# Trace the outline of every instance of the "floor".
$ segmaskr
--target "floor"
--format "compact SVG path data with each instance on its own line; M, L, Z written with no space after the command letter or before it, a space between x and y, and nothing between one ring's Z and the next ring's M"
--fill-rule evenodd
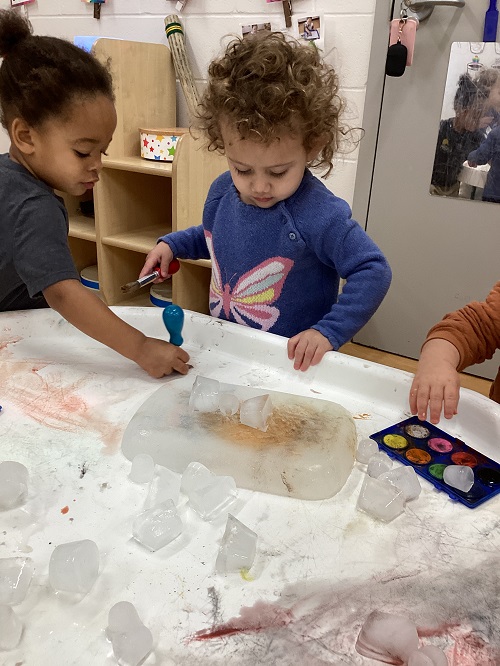
M348 343L341 347L339 351L346 354L392 367L413 373L416 371L417 363L414 359L407 358L354 343ZM461 386L475 391L488 397L491 384L491 380L487 380L471 375L461 373Z

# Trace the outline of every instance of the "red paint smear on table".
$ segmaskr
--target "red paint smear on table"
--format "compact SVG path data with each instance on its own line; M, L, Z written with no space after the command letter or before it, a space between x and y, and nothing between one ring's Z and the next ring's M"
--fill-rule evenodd
M98 405L90 406L78 393L88 381L85 376L68 384L66 379L55 371L47 380L38 373L51 363L35 359L15 360L11 358L12 354L6 351L8 345L17 342L22 338L12 338L0 342L0 370L0 385L4 395L31 419L47 427L68 432L95 432L107 448L105 452L112 453L118 448L123 430L119 425L110 422L100 414Z
M61 514L67 514L69 511L69 506L66 506L61 509Z
M440 637L446 638L450 646L445 650L449 666L500 666L500 649L488 644L469 627L449 623L435 628L418 628L419 638ZM237 634L253 633L285 627L298 621L292 609L259 601L252 607L242 607L239 616L209 630L199 631L187 640L192 641L200 641L212 639L218 639ZM334 612L333 608L325 609L325 612Z
M240 616L232 619L218 627L197 632L190 640L198 641L219 638L226 636L242 633L258 632L268 629L285 627L293 621L294 617L292 612L288 609L258 601L253 607L243 607L240 612Z
M500 648L490 645L479 636L472 629L453 624L448 624L432 629L418 628L418 633L419 637L448 637L452 639L453 645L445 651L448 661L449 666L498 666L500 663Z

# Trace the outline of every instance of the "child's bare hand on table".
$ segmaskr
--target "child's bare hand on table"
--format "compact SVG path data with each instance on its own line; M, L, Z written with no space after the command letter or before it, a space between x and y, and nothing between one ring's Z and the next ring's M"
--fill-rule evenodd
M187 363L189 356L183 349L165 341L149 337L145 337L138 351L138 355L134 360L151 376L155 378L160 378L176 371L184 375L188 373L189 367Z
M317 365L322 359L325 353L333 350L333 347L326 337L318 331L314 329L309 329L292 337L288 342L288 358L294 361L294 370L306 371L311 366Z
M139 276L140 278L153 272L159 267L161 273L161 277L154 281L156 282L162 282L169 276L168 268L174 257L171 249L167 243L160 241L148 254L144 265Z
M411 387L409 401L412 414L417 414L421 420L425 420L429 409L429 421L434 424L439 422L442 408L445 418L450 419L457 413L460 386L459 375L456 369L460 360L459 353L453 344L443 339L431 339L423 346L416 374Z

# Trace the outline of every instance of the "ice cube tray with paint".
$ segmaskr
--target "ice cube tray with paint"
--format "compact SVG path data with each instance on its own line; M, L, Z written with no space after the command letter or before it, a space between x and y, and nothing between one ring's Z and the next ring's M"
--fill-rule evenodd
M416 415L369 436L393 458L404 464L412 466L418 474L430 481L435 487L447 493L451 498L460 502L470 508L475 508L500 492L500 464L487 457L469 446L462 441L426 421L421 421ZM474 472L474 484L466 493L447 484L443 479L444 471L449 465L461 465L471 467Z

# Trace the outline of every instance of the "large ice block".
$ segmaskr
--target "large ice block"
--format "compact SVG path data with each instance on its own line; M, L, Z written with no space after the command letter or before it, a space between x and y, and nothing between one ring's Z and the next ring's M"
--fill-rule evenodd
M237 414L230 416L218 412L204 413L189 408L190 390L172 390L172 384L165 384L149 397L132 418L123 436L122 451L130 461L138 453L149 453L158 465L162 465L181 474L192 461L200 462L217 475L233 477L238 487L286 496L312 500L332 497L343 487L353 467L357 440L354 420L348 411L339 405L330 401L278 392L224 384L223 391L231 391L242 401L261 395L270 395L273 407L266 432L242 425Z

